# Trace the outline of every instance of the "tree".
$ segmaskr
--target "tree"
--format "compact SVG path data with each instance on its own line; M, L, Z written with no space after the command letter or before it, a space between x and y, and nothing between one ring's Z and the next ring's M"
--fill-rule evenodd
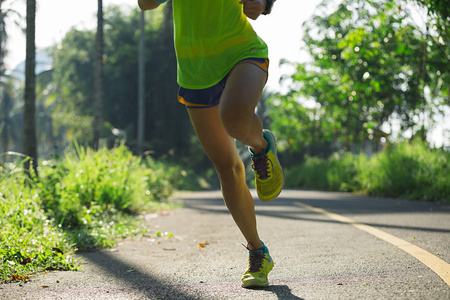
M168 2L163 9L154 10L148 17L145 23L145 112L146 116L145 121L144 151L153 151L154 155L160 156L170 153L185 153L187 148L190 148L193 130L189 124L187 112L177 101L176 94L178 87L176 80L176 61L173 43L173 34L171 6ZM127 13L117 6L108 6L104 13L104 39L105 43L104 54L104 108L103 112L104 122L104 135L110 146L118 138L125 138L127 145L137 153L138 77L139 40L140 33L139 26L141 11L134 9ZM60 44L53 48L54 67L53 82L47 101L55 104L53 119L56 130L64 130L67 141L76 139L81 145L92 139L93 93L93 84L94 76L91 67L95 58L95 31L79 31L74 29L68 32Z
M95 94L94 101L94 109L93 138L93 143L94 149L98 149L103 123L103 59L104 49L103 16L103 0L98 0L97 24L96 45L96 56L95 63L94 90Z
M14 15L20 19L20 14L16 11L9 8L5 8L5 4L9 1L0 0L0 99L2 95L1 88L2 90L2 85L6 82L5 77L5 70L4 59L6 55L6 46L8 37L6 27L6 18L15 17L10 15ZM16 25L19 22L16 20Z
M143 10L141 13L140 25L139 44L139 52L138 75L138 115L137 138L137 151L139 155L143 152L145 132L145 13Z
M441 60L443 60L446 68L440 68L439 72L444 71L442 78L444 85L442 88L447 95L447 105L450 105L450 6L447 0L415 0L427 9L426 34L431 43L433 43Z
M6 37L7 39L6 30L5 17L6 15L3 10L3 6L4 0L0 0L0 101L3 94L2 91L2 87L4 80L5 70L4 61L6 46Z
M18 134L18 130L23 131L22 122L23 112L18 112L18 106L14 101L17 96L15 86L16 83L13 78L6 76L5 71L4 59L7 54L6 47L8 38L6 24L6 19L13 19L17 25L21 18L17 11L11 9L4 5L11 1L0 0L0 146L0 154L2 154L9 150L12 150L16 143L20 141L21 134Z
M5 156L1 156L8 151L21 151L23 130L23 110L22 101L16 101L20 96L16 87L17 84L13 78L9 78L9 80L3 84L2 92L3 94L0 101L0 162Z
M93 132L92 128L93 120L94 84L93 86L94 76L92 69L95 58L95 32L91 31L82 31L72 30L66 34L61 43L53 48L51 52L54 61L53 66L52 84L48 90L48 96L46 100L46 104L53 107L53 117L55 130L62 133L64 140L58 142L63 145L70 141L75 140L80 144L85 145L91 144L93 140Z
M35 55L36 50L35 43L35 30L36 8L36 0L27 0L26 19L26 52L25 75L24 118L23 153L31 158L32 167L37 175L38 158L36 136L36 120L35 113L36 109L35 105L36 93L35 88L36 84L35 67ZM27 161L25 167L27 171L30 167L30 161Z
M309 147L325 142L338 142L347 150L360 150L368 140L378 145L380 140L386 138L390 132L388 126L393 117L400 119L403 129L412 128L419 123L420 116L426 109L429 114L434 103L426 96L425 87L436 92L431 96L435 99L442 99L444 93L438 88L445 65L436 53L435 47L429 43L410 19L407 12L399 8L395 1L372 1L346 0L337 6L336 10L330 13L331 1L324 1L319 7L316 15L303 25L305 32L304 42L312 58L312 63L298 64L297 71L292 77L296 87L286 96L281 95L273 100L272 117L275 127L285 130L287 126L297 127L298 131L286 135L291 142L286 145L293 150ZM296 107L301 103L308 104L303 108ZM284 114L290 117L288 125ZM431 69L435 70L435 74L429 74Z

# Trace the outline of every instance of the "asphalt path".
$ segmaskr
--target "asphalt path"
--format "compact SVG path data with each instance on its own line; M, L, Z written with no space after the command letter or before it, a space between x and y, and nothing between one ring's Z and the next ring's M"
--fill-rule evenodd
M263 203L255 198L259 232L274 260L275 266L269 276L270 287L262 289L245 289L240 287L240 279L247 266L247 250L241 245L245 242L224 205L220 191L211 191L183 194L178 199L184 203L184 208L144 216L150 233L146 236L124 241L114 248L95 252L80 253L85 270L76 272L51 272L33 277L33 281L23 284L0 285L0 299L439 299L450 299L450 205L393 199L364 197L343 193L285 190L279 198L269 203Z

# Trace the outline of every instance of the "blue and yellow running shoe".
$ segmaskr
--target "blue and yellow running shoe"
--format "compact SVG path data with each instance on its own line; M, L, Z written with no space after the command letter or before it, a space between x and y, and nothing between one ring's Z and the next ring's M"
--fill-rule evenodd
M249 267L242 277L242 287L247 288L252 288L267 287L269 284L268 278L268 274L273 268L274 264L267 247L264 245L262 248L251 250L247 247L243 246L248 250L249 256Z
M263 202L267 202L276 198L280 193L284 185L284 173L277 156L276 140L272 133L268 130L264 129L263 134L269 145L259 154L255 154L249 149L252 160L252 167L255 172L256 189L259 197Z

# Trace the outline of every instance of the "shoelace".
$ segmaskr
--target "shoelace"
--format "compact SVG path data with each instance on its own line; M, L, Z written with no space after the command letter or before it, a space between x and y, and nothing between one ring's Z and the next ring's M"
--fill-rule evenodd
M265 256L262 251L258 251L250 250L247 246L243 245L249 252L249 266L250 272L259 272L262 266L263 261L265 257Z
M252 169L258 173L260 179L266 179L270 176L268 159L266 152L263 150L258 158L252 158L253 163L252 164Z

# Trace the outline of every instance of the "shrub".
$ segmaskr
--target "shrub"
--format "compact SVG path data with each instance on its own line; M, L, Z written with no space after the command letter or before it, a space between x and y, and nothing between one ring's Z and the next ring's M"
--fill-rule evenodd
M27 280L29 275L36 272L49 269L72 270L79 268L72 256L75 249L60 226L56 225L53 219L48 218L41 206L38 191L30 184L24 185L26 179L19 168L8 169L0 167L0 225L2 229L0 233L0 255L1 281Z
M330 167L330 163L328 161L318 158L306 156L304 161L302 165L297 167L289 168L285 170L285 174L286 186L291 187L299 187L309 189L314 189L327 190L328 188L327 173Z
M41 191L40 195L45 209L58 223L66 227L75 227L88 224L93 220L92 214L114 215L118 212L127 213L136 213L145 209L154 210L161 206L173 192L174 188L171 183L176 180L175 175L170 173L163 163L155 162L149 157L144 161L139 157L134 156L124 145L120 146L111 150L103 149L96 152L88 148L76 147L77 151L70 151L66 153L62 161L43 162L50 167L42 169L39 185Z
M327 160L311 157L306 157L302 165L290 168L286 172L286 186L312 189L342 191L349 191L379 196L400 197L411 199L419 199L429 201L435 201L450 202L450 167L449 162L450 154L441 149L431 149L421 142L415 141L414 142L389 145L386 149L370 158L363 154L356 156L349 153L334 155Z
M360 177L360 184L363 189L374 195L400 197L433 201L442 201L446 202L450 201L450 181L449 176L450 172L449 159L450 153L446 153L441 149L430 149L423 143L417 141L410 144L406 143L391 145L384 151L377 154L368 161L367 167L359 169Z
M143 159L135 157L123 144L111 150L103 149L96 152L76 145L76 149L66 152L63 158L55 156L53 160L45 161L39 165L40 178L29 179L20 168L23 162L11 164L12 168L0 167L0 225L2 229L0 236L0 254L1 280L5 282L15 280L26 280L29 274L43 270L52 269L73 270L79 268L79 264L71 257L77 249L87 249L109 247L119 238L146 232L140 219L136 217L139 212L157 210L172 205L167 201L175 189L174 183L180 183L184 173L178 167L169 165L161 161L155 161L149 157Z

